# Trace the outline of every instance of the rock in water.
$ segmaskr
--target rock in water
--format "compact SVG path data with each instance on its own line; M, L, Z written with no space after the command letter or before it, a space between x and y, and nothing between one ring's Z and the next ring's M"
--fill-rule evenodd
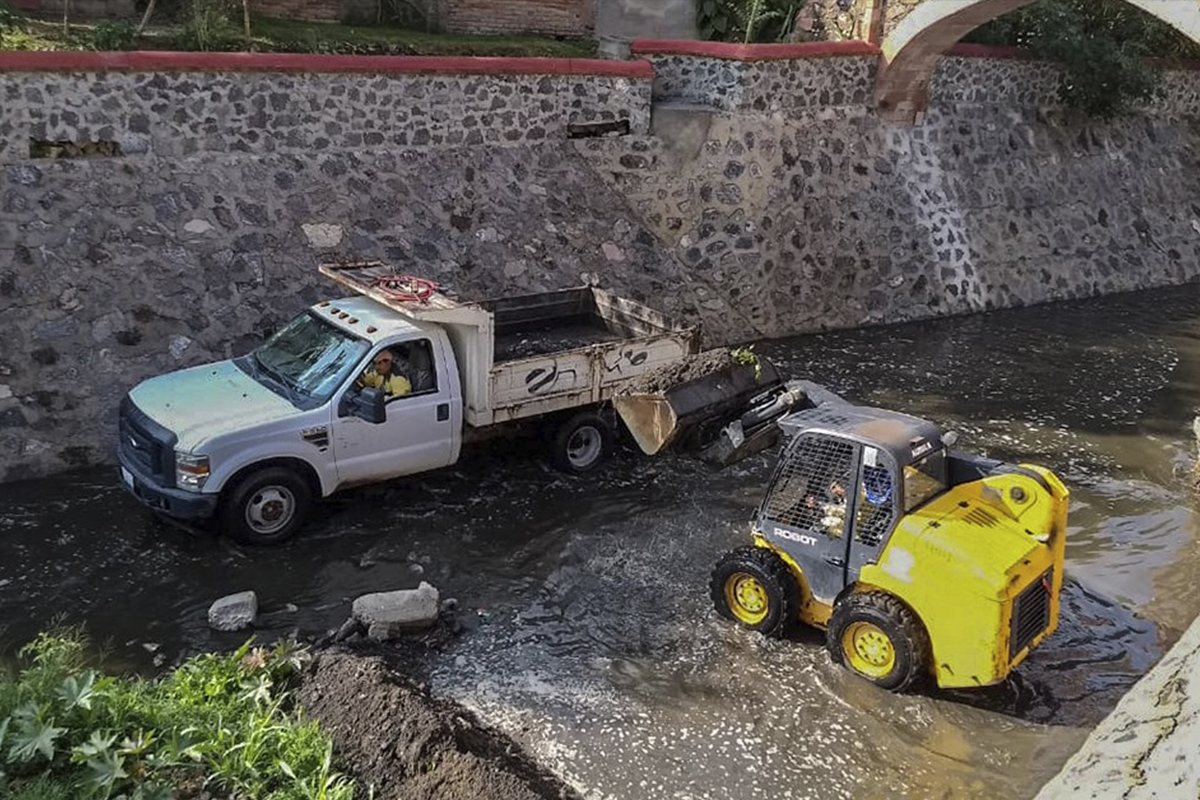
M395 638L405 632L429 627L437 621L439 609L439 590L423 580L417 589L375 593L361 596L353 602L353 617L367 627L369 637L380 641Z
M253 624L256 618L258 606L256 593L252 590L226 596L219 599L212 604L208 612L209 626L219 631L236 631L241 630Z

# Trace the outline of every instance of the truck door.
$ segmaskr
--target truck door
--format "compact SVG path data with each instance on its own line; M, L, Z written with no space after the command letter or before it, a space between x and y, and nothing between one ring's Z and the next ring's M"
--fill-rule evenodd
M408 391L385 399L386 419L377 425L355 416L338 414L334 423L334 449L339 484L364 483L438 468L452 463L456 457L456 434L461 423L461 405L454 396L454 382L446 378L447 362L438 342L422 338L375 349L355 381L372 369L373 364L391 357L393 374L407 381ZM342 393L359 391L353 381ZM389 384L399 393L401 384Z
M859 468L861 446L854 443L818 433L803 434L792 442L780 463L763 507L761 529L766 538L790 555L801 568L814 597L821 602L831 603L846 583L850 541L848 535Z

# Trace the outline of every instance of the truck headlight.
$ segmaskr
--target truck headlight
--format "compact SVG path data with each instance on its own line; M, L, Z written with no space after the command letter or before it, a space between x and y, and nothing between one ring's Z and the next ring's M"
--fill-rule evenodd
M180 488L195 491L201 490L210 474L209 458L205 456L176 452L175 456L176 468L176 486Z

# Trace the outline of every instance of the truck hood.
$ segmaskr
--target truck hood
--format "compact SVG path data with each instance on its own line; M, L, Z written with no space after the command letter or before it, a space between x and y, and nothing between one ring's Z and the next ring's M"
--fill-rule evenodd
M231 361L224 361L183 370L148 379L130 391L130 397L137 407L157 422L176 434L180 451L193 451L215 436L235 430L242 430L297 414L297 410L290 402L274 393L245 374Z

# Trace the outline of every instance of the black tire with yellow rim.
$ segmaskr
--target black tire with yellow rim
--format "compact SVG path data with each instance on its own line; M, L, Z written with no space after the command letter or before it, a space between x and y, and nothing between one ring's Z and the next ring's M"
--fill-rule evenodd
M928 634L914 613L898 599L886 594L872 592L847 596L835 606L826 634L826 644L834 662L845 666L858 675L887 690L902 692L915 687L928 675L930 652Z
M772 636L782 635L797 615L799 604L799 590L787 565L774 553L756 546L744 546L730 552L721 558L712 572L710 590L714 606L722 616L750 629Z

